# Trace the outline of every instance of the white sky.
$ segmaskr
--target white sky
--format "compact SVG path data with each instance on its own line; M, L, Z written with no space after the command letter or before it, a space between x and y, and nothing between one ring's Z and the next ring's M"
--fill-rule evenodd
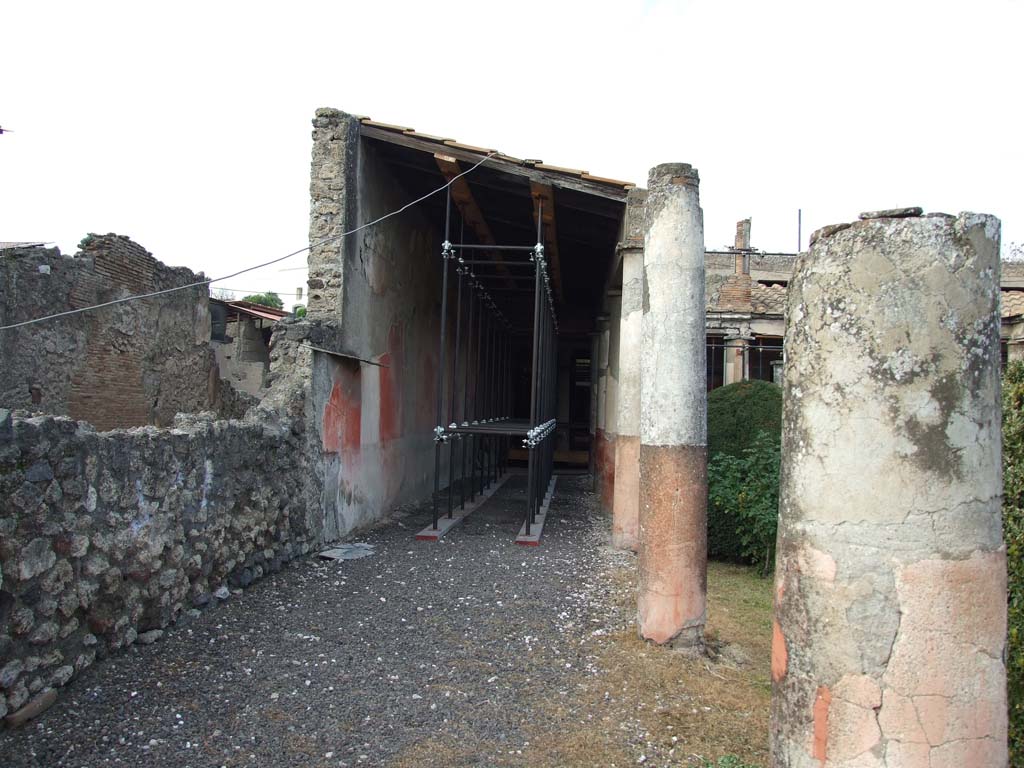
M1024 240L1022 101L1024 3L1011 0L944 2L566 2L522 0L512 3L279 2L59 3L7 2L0 17L0 126L14 130L0 136L0 240L52 240L69 254L87 232L128 234L165 262L219 275L287 253L306 244L311 121L316 107L329 106L547 162L646 184L647 169L660 162L688 161L699 169L708 249L730 244L737 219L753 216L753 246L772 251L795 251L797 208L804 211L803 243L813 229L877 208L920 205L927 210L989 212L1003 218L1003 243ZM235 289L292 291L304 281L303 257L221 284Z

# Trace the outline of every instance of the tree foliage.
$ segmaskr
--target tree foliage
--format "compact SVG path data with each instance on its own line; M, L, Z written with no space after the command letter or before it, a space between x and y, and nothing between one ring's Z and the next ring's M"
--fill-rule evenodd
M283 302L276 292L267 292L265 293L257 294L246 296L242 299L245 301L270 307L276 309L283 309Z
M1011 765L1024 765L1024 363L1015 360L1009 364L1004 374L1003 389L1003 525L1007 554L1008 584L1008 642L1007 665L1009 705L1009 741Z

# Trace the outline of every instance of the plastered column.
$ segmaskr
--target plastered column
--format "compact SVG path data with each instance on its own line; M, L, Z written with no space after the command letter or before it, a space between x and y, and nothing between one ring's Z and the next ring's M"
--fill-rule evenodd
M598 365L600 345L600 332L599 328L591 334L590 377L590 415L589 430L590 438L589 465L592 481L592 490L596 491L598 487L597 450L597 433L599 390L599 370Z
M617 435L615 447L615 476L612 531L612 545L618 549L637 550L639 537L640 374L642 337L644 206L646 202L646 190L635 189L630 191L627 201L625 236L619 246L622 258L622 283L618 373L618 404Z
M609 331L609 318L606 314L597 318L596 327L597 335L596 339L597 363L597 385L596 424L593 450L595 465L594 489L603 499L605 472L607 457L605 431L607 412L608 357L610 340Z
M952 768L1006 766L1007 720L1005 684L1006 570L1000 518L1001 474L999 379L999 221L977 214L919 216L920 208L863 215L861 221L816 232L790 283L784 390L783 450L772 657L772 766L790 768L857 766Z
M743 381L747 379L746 360L746 351L751 341L747 336L725 336L726 350L726 363L724 367L724 381L726 385Z
M644 255L641 374L638 614L640 637L686 649L701 649L706 613L706 506L707 488L704 241L697 172L688 164L665 164L650 170Z
M615 462L618 428L618 405L620 334L620 319L621 297L617 295L608 295L607 302L609 316L607 333L608 341L607 369L605 379L603 450L604 455L601 486L601 499L602 509L608 514L612 514L615 482Z

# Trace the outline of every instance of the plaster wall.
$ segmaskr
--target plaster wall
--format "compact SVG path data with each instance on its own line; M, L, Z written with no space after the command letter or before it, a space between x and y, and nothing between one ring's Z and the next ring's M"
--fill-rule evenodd
M334 326L329 348L376 362L381 366L318 353L313 362L312 389L316 428L323 460L322 500L326 539L335 538L376 519L398 505L430 494L433 485L436 390L441 287L440 230L416 207L346 239L341 255L339 324ZM368 142L360 142L353 173L341 186L356 196L356 220L362 224L398 208L410 199ZM450 272L450 326L446 379L450 380L454 341L455 269ZM324 306L318 316L332 322L336 314ZM447 478L447 445L442 449L442 476Z

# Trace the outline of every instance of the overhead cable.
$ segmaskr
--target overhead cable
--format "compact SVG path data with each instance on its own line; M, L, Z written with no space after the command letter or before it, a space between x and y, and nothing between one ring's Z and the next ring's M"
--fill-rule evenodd
M150 298L226 280L275 264L309 251L314 248L356 233L401 213L415 205L450 187L456 180L469 174L497 153L491 152L467 170L453 177L443 185L395 210L367 223L345 232L328 237L282 256L232 273L221 277L199 281L175 287L147 293L133 295L85 307L78 308L7 325L0 326L0 331L9 330L63 317L142 299Z

